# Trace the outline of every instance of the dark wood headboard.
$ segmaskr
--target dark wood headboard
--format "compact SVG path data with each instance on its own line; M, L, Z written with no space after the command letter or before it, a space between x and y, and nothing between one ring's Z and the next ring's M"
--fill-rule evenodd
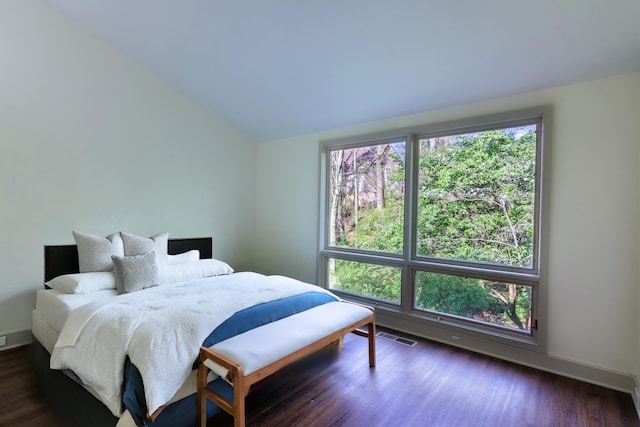
M79 272L77 245L48 245L44 247L44 282L48 281L60 275L75 273ZM202 238L185 238L169 239L168 244L168 253L173 255L193 250L199 250L201 259L212 258L213 254L212 237L204 237Z

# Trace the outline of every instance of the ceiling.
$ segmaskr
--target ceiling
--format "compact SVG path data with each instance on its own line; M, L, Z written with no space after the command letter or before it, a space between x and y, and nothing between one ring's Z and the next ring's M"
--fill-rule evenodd
M260 142L531 91L640 70L640 0L393 0L46 0L87 31L165 81L253 139Z

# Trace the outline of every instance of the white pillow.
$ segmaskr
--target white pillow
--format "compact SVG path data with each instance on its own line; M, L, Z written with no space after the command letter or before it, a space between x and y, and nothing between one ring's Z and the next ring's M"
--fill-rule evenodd
M165 265L167 262L168 233L161 233L148 238L135 235L124 232L120 232L123 241L124 249L124 256L130 256L145 255L151 252L155 252L156 258L158 265Z
M229 265L222 261L214 259L202 259L197 261L183 263L172 265L167 265L159 267L159 285L182 282L208 277L230 274L234 271Z
M179 264L187 262L194 262L200 260L200 254L199 250L192 250L178 254L172 255L167 255L167 265L172 265Z
M116 289L116 281L113 272L88 272L86 273L79 273L63 275L57 277L45 283L49 287L67 293L88 293L101 290Z
M72 231L78 249L79 273L94 272L113 271L112 255L120 256L124 256L124 248L122 239L119 233L115 233L105 237L74 231Z

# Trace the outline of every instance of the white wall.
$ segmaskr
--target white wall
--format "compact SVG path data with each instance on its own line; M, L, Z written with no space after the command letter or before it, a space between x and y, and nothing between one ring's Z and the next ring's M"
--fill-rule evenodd
M548 315L548 353L554 357L629 375L636 373L638 338L638 297L639 197L640 73L627 75L474 104L423 113L266 143L258 146L257 163L256 268L264 272L285 274L309 281L315 281L318 238L319 140L372 133L390 129L456 119L548 104L554 105L551 174L551 225Z
M166 231L173 237L214 236L214 254L241 270L251 267L255 204L255 144L129 61L93 38L40 0L2 0L0 4L0 221L0 266L0 335L30 329L35 290L43 286L43 245L73 243L72 229L104 235L121 229L144 236Z

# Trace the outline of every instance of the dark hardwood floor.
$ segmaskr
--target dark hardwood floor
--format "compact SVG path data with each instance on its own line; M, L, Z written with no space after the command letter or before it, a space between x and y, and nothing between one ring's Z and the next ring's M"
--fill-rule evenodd
M492 426L640 426L631 395L421 339L412 347L380 338L377 339L377 367L368 368L366 340L350 334L345 339L343 349L338 353L335 348L325 350L289 368L257 385L248 398L247 426L256 426ZM28 346L0 352L0 426L61 426L38 393L38 385L30 363ZM233 426L232 418L223 413L209 420L208 426Z
M30 356L29 345L0 352L0 426L63 427L50 409L40 393L37 379Z

